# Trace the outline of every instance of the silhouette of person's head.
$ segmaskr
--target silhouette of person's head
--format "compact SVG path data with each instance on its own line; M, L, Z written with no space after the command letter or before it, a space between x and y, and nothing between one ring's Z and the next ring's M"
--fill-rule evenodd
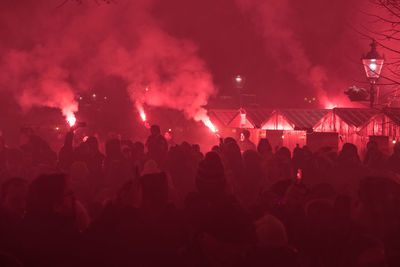
M261 138L259 142L257 147L257 151L262 155L264 155L272 152L272 147L268 139L266 138Z
M372 140L368 142L367 145L367 150L378 150L378 143L375 141Z
M64 197L66 190L66 179L65 175L61 174L51 174L49 175L42 175L37 178L33 181L29 187L27 202L27 213L32 215L41 216L46 216L51 215L56 213L56 208L63 204Z
M226 182L224 168L220 158L218 154L214 152L208 152L203 160L199 164L196 177L196 186L200 194L204 195L207 198L215 198L224 193Z
M160 135L161 133L160 127L157 125L152 125L150 129L151 135L157 136L155 135Z
M93 136L90 136L87 140L86 142L88 146L91 151L97 151L99 150L99 146L97 138Z
M198 152L199 154L200 150L200 145L198 144L194 144L193 143L192 148L194 152Z
M276 154L277 158L281 160L290 160L291 158L291 154L290 150L286 147L283 147L279 148Z
M352 163L357 163L360 161L359 158L357 150L357 147L353 144L349 143L345 143L342 148L342 149L339 154L338 158L339 162L345 163L343 162Z
M224 139L224 144L236 143L235 144L237 143L235 139L231 137L228 137Z

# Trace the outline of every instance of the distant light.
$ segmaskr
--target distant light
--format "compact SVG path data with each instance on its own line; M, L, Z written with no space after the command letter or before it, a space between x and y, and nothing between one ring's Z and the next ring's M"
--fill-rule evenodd
M107 96L104 96L104 100L107 100Z
M171 132L172 130L173 129L169 128L168 131Z
M313 97L312 100L315 101L316 99L317 98Z
M238 77L237 75L235 79L237 83L241 83L243 80L241 76L239 74Z
M84 136L82 140L84 141L82 142L86 142L88 140L89 136Z
M93 94L92 97L95 98L96 98L96 94Z
M285 137L286 136L282 135L281 138L284 139Z
M395 144L398 142L395 140L393 140L392 143Z
M148 92L149 90L148 86L147 88L146 86L145 91Z
M304 101L307 101L309 99L306 97L305 96Z
M80 95L79 100L82 100L84 98L81 96Z
M57 132L60 128L59 127L55 127L55 129Z

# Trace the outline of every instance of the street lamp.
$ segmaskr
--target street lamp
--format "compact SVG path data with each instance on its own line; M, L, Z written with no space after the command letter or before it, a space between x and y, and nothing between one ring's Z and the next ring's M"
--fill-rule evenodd
M370 43L371 49L366 55L362 57L362 61L367 78L370 83L370 107L373 108L375 97L375 84L378 79L379 79L384 61L384 58L380 55L378 53L376 49L377 45L376 41L374 39L371 44Z
M243 105L243 90L246 81L244 77L241 75L235 75L233 78L233 85L237 91L239 98L239 102L241 108Z
M243 88L245 83L245 79L244 77L240 75L236 75L233 80L234 84L235 87L239 89Z

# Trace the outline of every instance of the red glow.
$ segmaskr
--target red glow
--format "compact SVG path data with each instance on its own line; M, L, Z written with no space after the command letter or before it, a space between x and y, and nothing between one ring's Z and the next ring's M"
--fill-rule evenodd
M328 109L332 109L337 107L337 105L331 102L327 101L325 105L325 108Z

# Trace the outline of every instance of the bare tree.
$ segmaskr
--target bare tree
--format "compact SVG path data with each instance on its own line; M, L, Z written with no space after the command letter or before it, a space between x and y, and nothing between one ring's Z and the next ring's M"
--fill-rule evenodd
M391 88L380 98L387 102L384 105L389 106L394 102L400 102L400 0L370 0L371 5L374 7L372 12L361 12L370 18L355 30L364 37L375 40L378 45L384 51L390 55L390 57L386 57L384 66L385 72L381 76L381 81L380 85L384 85Z
M64 6L65 4L75 2L73 3L80 4L84 4L86 2L93 2L98 5L103 4L108 4L115 3L115 0L63 0L57 7L59 8Z

